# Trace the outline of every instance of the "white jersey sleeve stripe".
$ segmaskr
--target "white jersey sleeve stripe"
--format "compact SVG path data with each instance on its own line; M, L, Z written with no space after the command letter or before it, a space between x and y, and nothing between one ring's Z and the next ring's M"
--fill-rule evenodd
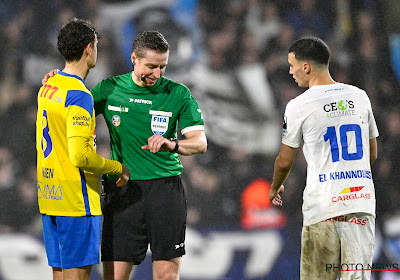
M183 135L188 132L192 131L201 130L203 131L204 129L204 125L198 125L194 126L190 126L185 128L181 130L182 135Z

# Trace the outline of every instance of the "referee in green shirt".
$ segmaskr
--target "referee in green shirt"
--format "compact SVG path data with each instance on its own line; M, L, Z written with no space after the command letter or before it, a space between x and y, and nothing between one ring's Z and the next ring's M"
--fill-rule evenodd
M161 33L153 31L145 31L133 43L131 58L134 68L132 72L104 80L90 91L94 97L96 114L103 114L109 130L111 150L111 159L119 161L128 167L131 172L130 183L118 189L111 184L105 189L106 194L103 206L102 260L104 265L104 279L128 280L134 264L139 264L144 260L149 244L152 252L153 270L153 279L179 279L179 269L181 256L185 254L186 201L180 176L183 168L178 155L190 155L204 153L207 148L207 141L204 132L204 123L199 106L187 87L163 77L168 61L170 47ZM178 122L185 139L177 141Z

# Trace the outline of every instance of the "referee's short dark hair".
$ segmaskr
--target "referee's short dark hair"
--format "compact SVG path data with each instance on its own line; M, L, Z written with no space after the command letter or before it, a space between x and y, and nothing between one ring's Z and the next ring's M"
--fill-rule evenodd
M315 63L328 66L329 64L331 53L329 48L326 43L322 40L318 38L314 37L306 37L300 39L296 41L291 45L289 49L289 53L293 53L296 59L302 61L314 61Z
M132 47L132 53L135 52L135 53L138 58L142 58L144 56L144 52L148 50L151 50L161 54L163 54L169 51L169 45L167 41L163 35L160 32L156 31L145 31L137 37L134 41Z
M96 31L94 27L89 21L75 18L72 18L69 22L61 27L58 33L58 44L57 42L58 49L64 58L67 62L78 61L81 59L85 47L90 43L94 44L96 36L98 40L100 37Z

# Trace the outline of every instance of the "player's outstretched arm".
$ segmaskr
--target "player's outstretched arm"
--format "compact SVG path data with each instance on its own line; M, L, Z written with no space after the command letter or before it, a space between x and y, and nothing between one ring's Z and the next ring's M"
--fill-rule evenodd
M74 137L70 137L68 140L68 147L69 157L73 165L78 168L97 174L114 174L120 177L117 181L117 186L121 186L125 184L129 180L130 174L128 168L120 163L120 162L104 158L97 154L94 150L90 148L89 138L88 138L78 136Z

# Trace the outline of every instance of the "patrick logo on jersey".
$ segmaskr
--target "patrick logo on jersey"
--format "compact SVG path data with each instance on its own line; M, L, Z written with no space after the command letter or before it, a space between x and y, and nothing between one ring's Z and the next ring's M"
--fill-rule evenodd
M354 187L345 188L338 194L340 195L334 196L332 197L331 201L335 203L337 202L354 200L357 199L371 199L371 197L370 193L360 192L363 190L364 186L358 186Z

